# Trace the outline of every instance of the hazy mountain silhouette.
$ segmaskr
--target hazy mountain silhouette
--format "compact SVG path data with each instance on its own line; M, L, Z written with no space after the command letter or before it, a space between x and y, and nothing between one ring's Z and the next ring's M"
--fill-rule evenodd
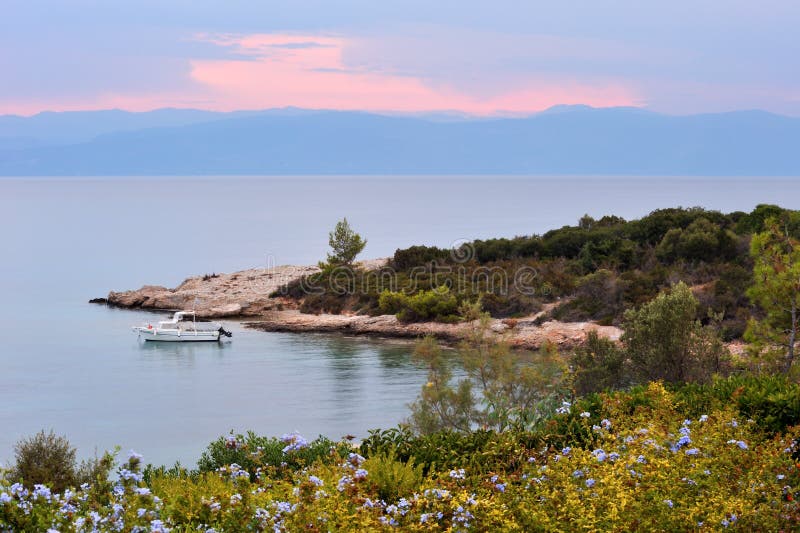
M141 175L258 174L520 174L709 175L800 175L800 119L753 111L683 116L669 116L633 108L596 109L584 106L560 106L525 118L447 120L447 115L425 116L389 116L358 112L314 111L294 109L224 113L170 109L141 113L114 111L40 114L31 118L0 116L0 175Z

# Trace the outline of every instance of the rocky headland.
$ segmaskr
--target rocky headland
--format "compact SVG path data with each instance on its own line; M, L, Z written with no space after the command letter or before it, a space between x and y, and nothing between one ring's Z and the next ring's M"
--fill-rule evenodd
M289 265L262 269L252 269L226 274L211 274L190 277L174 288L147 284L139 289L119 292L111 291L106 298L98 298L91 301L123 308L157 310L172 310L195 309L200 318L226 318L244 320L247 327L264 331L299 332L335 332L399 338L415 338L431 334L444 341L455 342L462 338L470 328L468 323L451 324L436 322L402 323L393 315L374 316L353 314L311 314L299 312L297 300L272 295L283 285L319 271L316 266L294 266ZM583 342L590 331L596 331L601 336L617 341L622 332L618 327L603 326L590 322L561 322L552 320L541 322L540 317L555 304L549 304L538 314L512 319L493 319L491 325L493 334L507 338L512 345L521 348L537 348L547 341L563 347L575 346ZM382 266L386 259L363 261L360 266L368 269Z

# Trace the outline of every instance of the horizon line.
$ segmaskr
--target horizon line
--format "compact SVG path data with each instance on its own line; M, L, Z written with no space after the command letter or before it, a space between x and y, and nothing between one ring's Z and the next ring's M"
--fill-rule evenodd
M371 115L405 117L447 116L454 118L487 120L528 118L558 110L627 110L649 114L674 117L683 117L709 115L718 115L734 113L758 113L799 120L800 115L783 114L758 108L741 108L718 111L703 111L688 113L668 113L637 106L594 106L586 104L556 104L537 111L526 112L499 110L489 113L475 113L453 109L444 109L413 111L320 108L293 106L274 107L250 109L220 110L197 107L178 107L174 106L156 107L145 110L131 110L117 107L93 109L59 110L46 109L29 114L9 113L0 113L0 118L33 118L41 115L116 112L139 115L161 111L194 111L227 115L242 113L264 113L274 111L302 111L320 113L358 113Z

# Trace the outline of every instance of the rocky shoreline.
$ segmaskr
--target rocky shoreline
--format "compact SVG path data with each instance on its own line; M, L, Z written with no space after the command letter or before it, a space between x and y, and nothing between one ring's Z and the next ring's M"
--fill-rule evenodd
M248 327L264 331L297 332L336 332L349 334L412 339L430 335L447 342L457 342L467 334L471 327L469 323L450 324L435 322L401 323L395 316L389 315L372 316L356 315L317 315L301 313L297 310L267 311L259 320L245 323ZM552 343L562 347L574 347L584 342L588 333L595 330L602 337L618 340L622 332L619 328L611 326L602 326L589 322L566 323L555 321L548 321L538 325L534 316L517 319L492 319L491 330L495 336L503 336L513 347L525 349L536 349L546 342Z
M96 298L90 301L128 309L165 310L195 309L200 318L226 318L244 320L246 326L258 330L302 333L321 332L412 339L427 335L432 335L446 342L455 342L463 338L470 326L466 323L450 324L435 322L401 323L392 315L373 316L346 314L313 314L301 313L295 300L271 296L277 289L287 283L318 271L318 267L286 265L264 269L252 269L226 274L214 274L190 277L174 288L146 284L139 289L119 292L111 291L106 298ZM547 341L562 347L571 347L582 343L590 331L596 331L601 337L618 340L622 331L614 326L601 326L591 322L569 322L549 321L539 324L537 319L546 310L538 314L516 319L493 319L491 325L492 334L505 337L516 348L535 349ZM363 268L376 268L385 263L383 259L362 262Z

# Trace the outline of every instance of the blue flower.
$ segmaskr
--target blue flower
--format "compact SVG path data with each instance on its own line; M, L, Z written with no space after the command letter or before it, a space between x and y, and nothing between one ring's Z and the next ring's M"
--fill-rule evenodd
M596 483L594 479L592 478L590 478L586 480L585 483L588 488L592 488L595 484Z
M34 484L33 499L42 498L50 502L52 495L50 490L47 486L39 484Z
M144 457L140 454L131 449L128 454L128 460L131 461L139 461Z
M562 455L567 456L569 455L571 451L571 447L566 447L561 450Z
M607 457L606 453L604 450L600 449L595 449L592 453L599 462L603 462Z
M449 474L449 477L453 479L464 479L465 477L465 469L461 468L462 469L455 470L451 470Z
M694 456L699 454L699 449L695 448L692 448L685 451L685 454L689 456Z
M312 476L309 476L309 481L315 485L319 487L324 485L324 484L323 480L318 477L314 475L310 475Z
M284 501L274 502L274 505L278 513L290 513L294 510L294 506L288 502Z
M156 519L151 521L150 525L151 533L165 533L169 531L161 520Z
M674 505L672 501L668 499L663 501L669 508L673 508Z
M355 466L359 466L366 460L364 457L357 453L350 453L348 457L348 462L351 464Z
M287 444L282 451L283 453L287 453L291 451L296 451L307 447L308 443L306 439L296 432L285 434L281 436L281 441Z
M339 492L343 492L347 486L351 485L352 483L352 479L350 476L346 475L341 478L340 479L337 484L337 489Z
M559 414L569 414L571 410L571 403L566 401L563 401L561 406L560 407L556 409L556 413Z

